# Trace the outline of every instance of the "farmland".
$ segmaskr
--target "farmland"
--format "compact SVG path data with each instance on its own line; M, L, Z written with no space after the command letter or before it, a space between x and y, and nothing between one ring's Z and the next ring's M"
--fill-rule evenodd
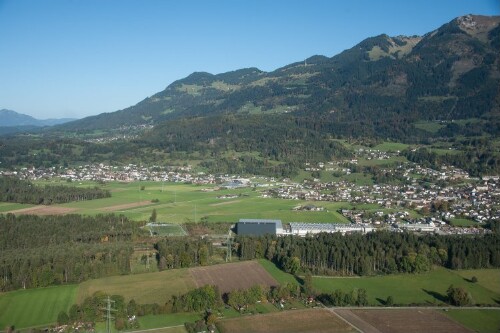
M60 286L35 289L21 290L0 294L0 328L4 328L10 325L15 325L16 329L20 329L35 326L54 323L59 312L63 310L67 311L71 305L75 302L78 285L68 285L66 286Z
M205 285L216 285L222 293L229 292L236 289L247 289L255 285L275 286L279 283L256 261L247 261L243 262L211 266L191 268L190 272L198 288Z
M258 261L249 261L185 269L178 269L151 273L120 276L89 280L78 285L64 286L17 291L0 294L0 324L4 327L10 324L15 324L17 328L22 328L53 323L61 310L67 310L72 303L82 302L84 298L98 291L125 296L126 300L134 299L138 303L154 303L163 304L169 300L172 295L179 295L205 283L217 284L222 292L248 287L253 284L274 285L297 281L294 276L281 271L271 262L263 259ZM441 268L437 268L430 272L416 275L391 275L379 277L334 278L328 277L313 277L313 285L320 292L331 292L338 288L346 291L358 288L366 288L370 304L380 306L389 295L393 296L396 304L406 304L419 303L430 305L439 304L449 285L462 286L470 291L475 303L492 303L500 298L498 291L500 269L451 271ZM343 322L338 326L338 318L327 311L313 310L295 310L279 312L275 306L265 303L255 305L255 310L265 315L242 317L235 311L224 315L225 319L218 320L220 332L279 331L275 325L281 325L284 332L320 332L330 326L330 332L352 332ZM491 328L498 326L498 310L480 310L458 309L444 313L463 325L479 332L491 332ZM381 314L374 315L367 308L365 312L353 311L356 316L368 322L373 326L390 324L392 328L405 322L407 314L401 309L387 310ZM181 325L186 321L193 321L199 319L199 314L168 315L140 317L140 321L142 329ZM452 327L449 320L426 310L420 314L423 322L435 323L433 331L438 331L440 327ZM289 322L304 323L304 328L300 325L293 328L287 326ZM468 282L473 275L479 279L477 283ZM323 326L314 326L316 321L321 321ZM303 305L291 303L295 307L301 309ZM182 326L173 330L183 331ZM388 317L395 317L394 321L389 321ZM391 311L401 311L394 315Z
M356 326L360 328L364 331L370 331L364 326L367 324L375 328L381 332L390 333L413 333L426 332L445 333L449 332L462 333L470 333L472 331L458 324L438 311L421 309L393 309L389 310L381 309L359 309L351 310L344 309L340 310L334 310L351 322L356 322Z
M306 310L294 310L283 312L272 313L258 316L258 317L251 316L221 320L217 324L219 331L223 333L230 332L249 332L259 333L270 332L289 332L293 333L304 332L322 332L343 333L358 332L330 311L322 309L308 309Z
M363 288L367 290L369 303L372 305L383 305L388 296L393 296L395 304L426 304L430 305L444 303L447 288L452 284L456 287L463 287L471 293L474 302L480 304L495 304L500 298L500 294L489 289L488 281L495 278L488 278L490 274L494 276L499 273L499 270L485 270L483 279L486 284L476 283L472 283L462 277L459 273L443 268L435 268L431 271L426 273L410 275L408 274L403 274L369 277L313 277L313 286L320 292L331 293L336 289L341 289L345 291Z
M445 313L454 320L469 328L473 329L475 332L482 333L498 332L500 329L500 311L496 310L476 309L469 309L465 310L459 309L452 309Z
M163 304L167 301L174 295L178 295L186 292L196 287L194 282L187 269L178 269L160 272L111 277L89 280L80 284L77 300L81 302L87 297L99 290L111 295L115 294L124 296L127 301L133 299L138 303L154 303Z
M102 185L97 185L112 192L112 197L87 201L74 202L63 204L51 205L50 209L59 214L70 213L93 215L112 212L116 214L122 214L136 221L144 221L149 219L154 208L157 212L157 221L172 223L200 222L203 217L208 222L235 222L241 218L257 218L280 219L284 222L298 221L305 222L348 222L345 218L335 210L345 206L351 206L346 203L330 202L322 204L328 211L322 212L304 212L291 210L297 203L291 200L283 200L271 198L262 198L259 191L248 188L244 188L213 191L214 185L203 186L174 183L144 182L132 182L128 183L112 182ZM34 207L27 205L1 203L0 212L14 212L18 209ZM33 214L44 214L45 211L36 206L28 211ZM81 182L81 187L96 186L95 182ZM226 199L216 198L225 195L234 195L234 198ZM45 184L54 182L39 182Z

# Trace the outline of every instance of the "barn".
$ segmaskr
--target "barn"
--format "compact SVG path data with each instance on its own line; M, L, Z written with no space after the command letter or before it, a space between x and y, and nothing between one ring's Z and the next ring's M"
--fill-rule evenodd
M278 235L283 233L283 229L281 220L257 219L240 219L237 225L237 235L251 235L258 236L266 234L271 234Z

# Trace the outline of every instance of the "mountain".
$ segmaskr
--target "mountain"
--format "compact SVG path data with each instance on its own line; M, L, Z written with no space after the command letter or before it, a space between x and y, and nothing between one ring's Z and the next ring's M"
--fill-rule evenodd
M400 125L402 134L419 132L410 125L419 121L468 119L473 118L494 118L498 116L500 101L498 89L500 85L500 17L468 15L456 19L423 36L401 36L393 37L382 35L366 39L352 48L330 58L323 56L313 56L303 61L291 64L271 72L264 72L256 68L248 68L215 75L203 72L197 72L173 83L164 90L126 109L82 119L60 127L69 130L90 130L142 124L154 124L189 117L204 117L224 114L245 115L259 114L272 115L316 116L344 125L352 132L360 124L366 135L376 135L386 130L383 122Z
M454 165L474 175L500 173L500 155L498 148L500 133L500 18L468 15L456 19L423 36L395 36L381 35L369 38L333 57L317 55L270 72L247 68L215 75L199 71L171 84L165 89L124 110L102 114L51 127L40 135L3 136L0 141L0 164L4 167L23 165L44 166L98 163L156 165L193 163L204 170L225 174L257 174L286 177L294 176L307 163L353 159L355 145L373 146L384 141L392 141L424 145L443 144L441 154L423 149L409 149L402 153L409 160L427 166ZM356 173L368 172L382 176L375 167L357 167Z
M40 120L28 115L18 113L12 110L2 109L0 112L0 127L24 127L28 128L44 126L51 126L65 123L71 121L76 120L71 118L51 119Z

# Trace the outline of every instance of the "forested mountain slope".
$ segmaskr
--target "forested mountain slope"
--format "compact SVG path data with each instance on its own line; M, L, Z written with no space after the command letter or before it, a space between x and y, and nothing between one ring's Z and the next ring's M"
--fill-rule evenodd
M127 125L156 124L172 119L229 114L245 115L252 114L277 114L301 117L322 117L322 121L340 124L345 134L361 132L365 135L401 136L416 135L412 123L423 120L454 120L480 117L497 122L499 107L500 65L500 17L468 16L458 18L423 36L393 37L382 35L366 39L352 48L332 57L315 56L268 73L252 68L214 75L202 72L198 72L171 84L164 90L124 110L86 118L60 127L69 130L105 129ZM400 132L387 134L396 126Z

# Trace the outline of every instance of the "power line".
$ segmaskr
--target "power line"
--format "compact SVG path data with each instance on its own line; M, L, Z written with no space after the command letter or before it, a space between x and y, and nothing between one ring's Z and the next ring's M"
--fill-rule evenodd
M115 312L118 310L111 308L111 303L115 303L115 301L111 300L109 296L108 296L106 302L107 300L107 303L106 308L101 308L104 310L106 310L106 315L105 313L104 317L106 320L106 331L107 333L111 333L111 320L116 318L111 316L111 312L113 311Z

